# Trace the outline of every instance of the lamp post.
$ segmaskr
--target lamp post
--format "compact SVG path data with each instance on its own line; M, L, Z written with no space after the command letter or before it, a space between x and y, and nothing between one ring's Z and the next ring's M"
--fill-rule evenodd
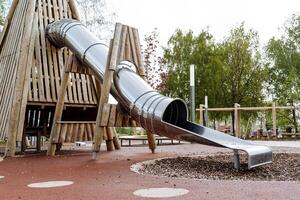
M195 67L194 65L190 65L190 120L193 122L195 122L195 79L194 75Z
M205 121L204 126L208 126L208 96L205 96L205 116L204 119L205 117L204 123Z

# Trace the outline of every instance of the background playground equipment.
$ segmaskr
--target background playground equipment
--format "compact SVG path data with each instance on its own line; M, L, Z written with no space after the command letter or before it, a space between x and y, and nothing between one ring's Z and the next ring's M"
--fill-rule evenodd
M108 151L119 147L117 137L113 126L133 126L137 124L115 106L107 103L108 94L106 85L102 86L86 68L81 65L68 49L59 50L52 46L45 37L45 27L53 21L66 18L79 19L78 11L74 0L55 0L51 1L39 0L14 0L7 17L3 31L0 35L0 79L1 83L0 90L0 140L7 140L6 151L6 156L14 156L17 146L21 146L25 151L26 143L26 136L37 136L37 147L40 148L40 136L50 137L51 128L56 134L52 142L54 146L49 153L54 154L56 146L59 148L63 142L68 142L92 140L96 129L97 112L104 109L108 114L97 119L102 119L101 130L103 134L103 139L107 141ZM144 71L140 56L140 48L137 30L120 24L122 31L117 39L123 42L118 48L124 50L124 59L137 62L132 59L139 59L137 66L143 77ZM153 152L155 148L155 143L152 135L148 132L149 144ZM98 106L99 102L103 106ZM80 115L75 114L80 111Z
M234 133L236 137L242 137L241 124L241 112L244 111L248 112L252 112L271 111L272 113L272 129L270 129L267 133L262 130L259 130L259 129L255 131L255 137L253 138L266 138L270 139L272 138L276 139L279 135L278 131L277 120L277 114L276 114L278 110L299 110L300 108L299 106L277 106L275 102L272 102L272 106L258 107L242 107L238 104L236 103L235 102L234 107L222 108L208 108L207 110L210 112L233 112L234 114L234 125L232 128ZM205 106L201 104L200 104L198 109L195 110L200 112L199 113L199 117L200 115L199 122L200 124L204 124L204 116ZM300 138L300 134L295 132L296 133L292 133L291 131L286 131L282 133L279 134L284 138L288 138L286 137L295 138ZM244 133L244 137L251 138L251 131L249 134L249 132L245 135Z

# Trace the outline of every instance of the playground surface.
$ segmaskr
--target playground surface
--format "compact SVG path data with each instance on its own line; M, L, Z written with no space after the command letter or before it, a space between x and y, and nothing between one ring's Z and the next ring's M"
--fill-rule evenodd
M92 161L89 147L82 147L78 150L60 151L56 157L48 157L43 154L37 155L29 155L6 159L0 163L0 182L0 193L1 199L9 200L22 199L29 200L33 199L38 200L58 200L62 199L66 200L83 199L148 199L132 194L137 190L151 188L175 188L189 190L187 194L167 199L295 199L299 199L300 193L300 181L249 181L227 180L205 180L183 179L153 176L149 175L141 175L131 171L130 168L133 164L147 160L169 157L199 155L214 155L212 154L231 152L230 150L196 144L191 144L185 143L180 145L172 145L158 146L155 154L151 154L147 146L139 147L123 147L122 150L110 152L103 151L98 156L98 161ZM280 144L274 142L273 152L287 152L300 153L300 146L298 141ZM71 181L74 183L65 187L43 188L31 188L26 185L34 183L48 181ZM285 147L290 145L294 147Z

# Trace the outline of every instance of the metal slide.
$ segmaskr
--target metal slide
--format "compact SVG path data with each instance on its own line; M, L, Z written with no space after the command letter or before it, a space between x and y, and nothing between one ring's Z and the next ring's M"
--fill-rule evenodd
M195 124L187 120L188 114L187 106L184 101L180 99L175 99L164 96L153 90L141 77L136 74L136 69L133 63L126 61L121 62L114 73L114 79L111 90L111 93L127 112L134 119L144 128L149 130L153 133L165 136L174 139L178 139L213 146L229 148L234 151L234 162L235 168L239 168L239 151L245 151L248 155L248 169L272 162L272 152L270 148L253 144L249 142L200 125ZM98 38L91 33L87 28L78 21L68 19L64 19L48 25L46 32L48 38L52 44L59 48L68 47L76 56L81 62L92 69L101 81L103 80L108 52L108 47L104 44L100 42Z

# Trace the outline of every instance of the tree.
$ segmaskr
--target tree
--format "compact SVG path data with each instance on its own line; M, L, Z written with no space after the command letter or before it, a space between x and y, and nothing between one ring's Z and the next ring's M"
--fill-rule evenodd
M272 95L273 99L281 103L286 104L291 103L297 101L298 103L300 96L300 82L299 78L300 72L300 16L293 15L292 18L287 21L283 28L285 33L278 39L274 37L270 39L266 47L267 63L270 78L268 82L268 90Z
M195 85L197 89L196 96L196 104L200 104L200 96L204 96L205 92L212 91L208 89L211 85L207 83L207 75L206 71L210 70L210 66L212 62L214 55L214 51L215 47L214 42L211 35L207 31L203 30L198 36L194 36L192 32L184 33L180 30L177 30L170 39L168 43L168 47L164 49L164 53L163 62L165 68L167 68L167 72L166 77L163 81L160 87L162 92L166 95L175 97L179 97L185 100L185 101L189 101L189 66L194 63L196 76Z
M221 90L222 94L220 98L224 99L224 107L232 106L235 102L243 106L256 106L262 104L264 97L262 92L263 90L264 81L266 78L266 71L262 63L261 56L259 50L258 33L251 29L247 31L245 27L243 22L241 25L231 30L230 34L220 46L220 50L222 55L223 71ZM242 118L244 122L248 120L251 115L256 115L256 113L243 113ZM234 127L234 114L232 111L232 123Z
M215 42L212 35L205 29L195 37L192 31L185 33L178 29L170 39L167 46L164 50L163 64L168 71L162 75L163 79L160 88L164 94L175 97L179 97L189 102L189 66L194 63L195 69L196 105L203 104L205 94L209 99L209 107L232 107L235 102L246 106L252 106L261 104L263 100L263 96L262 91L266 73L263 67L259 50L258 35L254 30L246 31L243 23L241 25L233 29L228 37L223 42L219 43ZM210 113L210 117L217 119L228 117L227 113ZM247 119L250 115L241 115Z
M189 103L189 66L194 63L195 67L195 89L196 87L195 101L196 105L203 104L205 95L209 95L209 107L217 107L222 105L222 101L219 97L220 93L220 81L222 66L220 60L220 56L218 53L218 47L215 42L212 35L206 30L202 30L202 32L195 36L192 31L185 33L180 30L177 30L170 39L168 43L168 47L164 49L163 65L166 71L161 74L162 83L159 86L160 90L166 95L176 97L180 97ZM214 119L223 117L225 113L210 113L210 116Z
M224 106L231 106L235 103L248 106L253 106L258 105L262 103L264 97L262 92L263 86L264 81L266 77L266 71L262 63L261 56L259 50L258 33L252 30L246 31L243 22L241 25L231 30L230 36L226 38L224 42L220 46L220 53L222 56L222 64L223 66L221 84L222 97L224 98Z
M109 11L106 5L106 1L104 0L77 0L81 19L88 29L95 33L98 38L107 42L112 38L114 29L115 21L117 17L116 13L112 12Z
M268 71L270 78L268 79L267 86L268 92L272 95L272 99L277 102L284 105L288 104L292 105L295 103L299 103L300 95L300 82L299 78L300 72L300 16L294 15L289 19L287 20L283 27L284 33L279 39L274 37L270 39L266 47L267 63ZM293 112L285 111L282 117L285 121L288 117L290 120L290 124L294 124L294 127L297 132L297 122L295 110L291 111ZM292 118L288 116L291 116L292 114Z

